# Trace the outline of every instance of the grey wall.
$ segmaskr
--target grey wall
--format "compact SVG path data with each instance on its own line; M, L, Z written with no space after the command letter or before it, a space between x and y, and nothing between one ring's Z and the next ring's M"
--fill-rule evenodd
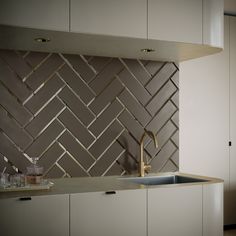
M20 52L0 50L0 171L7 166L7 172L11 173L19 170L23 172L29 163L29 157L40 157L40 164L44 166L46 177L81 176L118 175L136 172L139 155L139 141L144 129L151 130L157 134L160 148L155 149L150 139L146 140L145 150L148 162L152 165L152 171L178 171L178 86L178 68L174 63L98 57L78 55L68 55L28 52Z

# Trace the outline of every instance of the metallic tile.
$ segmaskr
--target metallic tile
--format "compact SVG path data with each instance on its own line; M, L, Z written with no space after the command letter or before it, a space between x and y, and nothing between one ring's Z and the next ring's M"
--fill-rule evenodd
M25 61L30 64L33 68L39 65L48 55L48 53L42 52L31 52L25 57Z
M89 64L98 72L102 70L102 69L113 59L109 57L105 57L96 56L92 57L89 61Z
M14 51L10 50L0 50L0 57L12 68L21 79L24 79L32 70L29 65L25 62L23 58Z
M142 135L144 131L143 128L137 120L126 110L124 110L118 118L121 123L122 123L132 136L139 142Z
M90 109L97 115L111 102L115 99L122 90L124 88L122 84L116 79L114 79L112 83L102 92L104 93L99 94L96 98L89 106Z
M26 107L34 114L44 106L64 85L64 84L57 75L54 75L36 94L25 104L25 108Z
M115 121L109 126L109 127L96 141L89 149L89 150L93 156L97 159L112 143L115 139L119 137L124 129L123 126L121 126L119 122Z
M89 172L91 175L92 176L99 176L103 175L103 174L117 158L121 155L124 150L117 142L114 142L110 147L102 156L96 163Z
M9 66L0 59L0 79L3 84L22 102L24 102L31 94L32 93L21 80L22 79L18 78L16 74L11 70Z
M35 137L46 127L47 127L50 122L63 110L64 106L60 101L58 98L54 98L35 118L26 126L26 130L34 137Z
M165 143L172 138L173 138L173 134L175 133L177 128L173 124L170 120L166 123L166 125L162 127L162 129L155 135L157 135L158 143L158 148L156 148L154 147L154 143L150 140L149 144L146 147L145 145L145 149L151 156L155 156L162 148Z
M116 100L112 102L101 115L97 117L97 118L88 129L96 136L100 135L103 131L104 130L107 128L123 109L123 107L118 100Z
M21 105L13 95L9 93L7 89L0 83L0 104L16 119L22 126L28 123L29 121L32 117L32 115Z
M114 79L116 74L122 70L123 66L119 60L117 59L113 59L95 78L89 85L97 95L101 93L110 82Z
M119 98L124 105L136 118L141 124L142 126L146 126L147 124L151 119L152 118L145 109L131 94L126 88L119 96Z
M86 169L88 169L95 161L95 160L87 150L85 149L80 145L79 144L74 137L71 136L69 132L66 131L58 140L60 143L71 155L74 158Z
M69 174L72 177L79 177L88 176L87 172L82 169L67 153L65 154L64 154L62 158L58 161L58 164L62 166L65 172Z
M169 160L174 152L176 151L176 147L173 145L171 141L168 141L160 151L155 158L154 157L150 163L152 167L152 171L155 172L161 171L162 169Z
M68 109L65 109L60 115L58 118L67 128L86 148L93 142L95 138L90 134L90 133L81 123Z
M173 63L166 63L161 69L150 81L146 86L146 88L153 96L163 85L177 70Z
M64 129L64 127L56 120L48 126L44 131L34 142L29 148L27 148L25 152L31 157L40 157L48 148L59 136L63 131Z
M63 101L84 125L87 126L95 119L95 116L81 100L67 87L66 87L60 92L59 96Z
M123 61L127 66L131 72L139 82L143 85L144 85L150 80L151 76L145 69L145 68L138 60L128 59L123 59Z
M44 172L48 172L46 171L57 162L57 160L65 151L56 141L40 158L38 162L40 165L44 167Z
M152 130L153 132L157 133L161 127L165 125L167 122L172 116L175 112L176 111L176 107L170 102L168 102L160 111L151 121L146 127L148 130Z
M153 171L169 171L178 169L178 128L179 124L178 99L178 79L179 75L177 66L173 63L169 63L131 59L122 59L92 56L55 54L0 50L0 110L0 169L6 167L9 173L14 173L13 165L24 171L29 162L26 156L40 156L40 164L44 166L46 178L75 176L136 174L140 152L139 141L144 130L151 130L158 134L159 149L155 149L150 139L146 137L144 151L148 161L153 163ZM3 160L3 156L8 162Z
M60 56L56 54L53 54L45 61L27 78L26 83L34 90L35 90L40 86L53 74L54 74L57 69L64 63Z
M125 85L129 90L142 105L146 105L146 104L151 98L151 96L147 91L138 81L129 71L125 69L121 73L120 72L118 76L120 79Z
M151 101L150 101L146 107L146 108L153 117L157 112L171 97L176 91L177 89L173 84L171 81L168 81L163 87L155 96L154 95Z
M4 110L0 107L0 129L7 134L8 137L19 147L23 150L33 141L33 139L23 128L19 126L15 120L10 118Z
M83 81L68 65L64 65L58 72L67 85L71 87L73 90L81 99L85 104L88 104L95 96L90 87L84 82Z
M95 74L95 73L89 65L82 59L80 55L75 55L63 54L63 55L69 62L77 72L78 72L85 82L89 82L93 77Z
M0 153L5 156L6 156L8 160L12 163L14 163L14 167L15 165L21 172L25 172L26 170L26 168L30 163L26 157L20 152L19 151L15 146L7 137L7 136L0 132Z

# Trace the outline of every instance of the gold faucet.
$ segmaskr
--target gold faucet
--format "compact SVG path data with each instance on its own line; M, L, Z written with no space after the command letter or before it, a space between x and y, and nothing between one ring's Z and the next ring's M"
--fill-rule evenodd
M150 131L146 131L146 129L142 136L140 140L140 156L139 171L139 175L140 177L144 177L145 173L145 171L150 171L151 167L151 165L146 165L144 162L144 139L146 136L147 135L151 138L153 139L154 143L156 148L158 148L158 144L156 135L152 132Z

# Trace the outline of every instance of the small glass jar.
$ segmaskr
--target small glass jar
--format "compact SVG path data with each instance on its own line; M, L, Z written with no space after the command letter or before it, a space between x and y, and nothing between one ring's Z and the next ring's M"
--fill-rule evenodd
M16 173L18 174L11 175L10 178L10 183L11 187L24 187L25 185L25 176L24 174Z
M4 188L9 187L10 186L9 175L8 173L0 173L0 186Z
M31 164L28 168L27 166L27 170L26 179L28 184L41 184L43 177L43 167L42 167L38 165L37 164L38 158L32 158L32 166Z

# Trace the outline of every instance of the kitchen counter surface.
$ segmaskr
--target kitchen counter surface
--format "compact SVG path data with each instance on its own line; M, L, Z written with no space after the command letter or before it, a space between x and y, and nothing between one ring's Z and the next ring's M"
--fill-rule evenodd
M17 197L30 196L52 195L63 194L83 193L88 192L99 192L117 190L117 191L121 190L125 190L155 188L167 188L176 186L201 185L217 183L223 182L223 180L204 176L200 176L188 174L177 172L169 172L167 173L149 174L146 176L158 176L175 175L179 175L194 178L203 179L207 181L205 182L184 183L178 184L152 185L150 186L134 183L127 180L127 178L132 177L136 177L138 176L123 176L125 177L118 176L96 177L88 177L70 178L50 179L54 184L51 189L47 190L40 190L22 191L0 192L0 199Z

